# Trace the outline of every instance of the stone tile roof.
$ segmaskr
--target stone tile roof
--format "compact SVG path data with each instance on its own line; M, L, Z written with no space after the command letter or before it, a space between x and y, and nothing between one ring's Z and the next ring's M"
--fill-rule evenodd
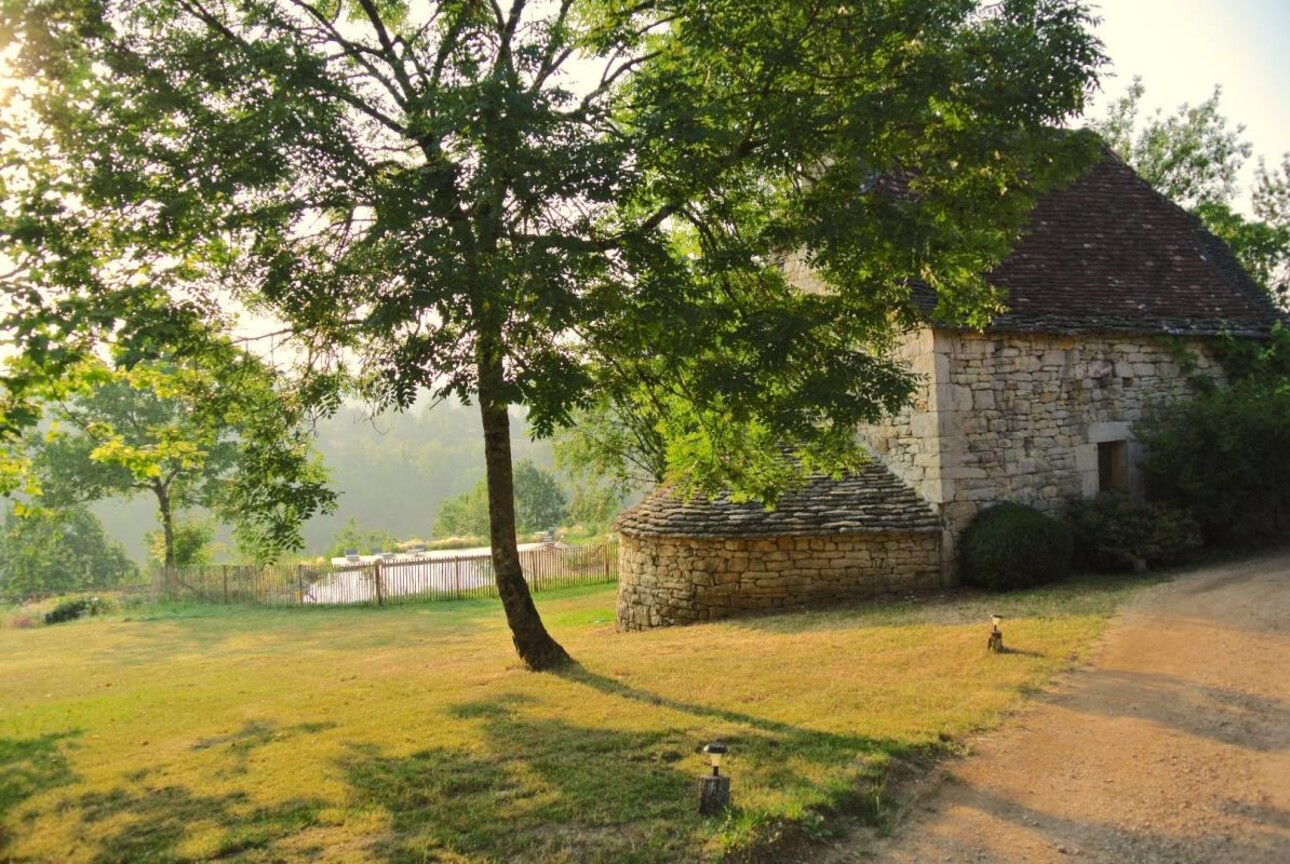
M1266 334L1284 315L1241 268L1228 248L1202 226L1197 218L1158 193L1108 150L1104 158L1068 188L1046 195L1033 210L1029 231L989 279L1007 292L1008 311L994 318L990 329L1067 333L1103 331L1211 335L1223 332L1249 336Z
M804 486L783 494L772 511L757 503L733 503L726 493L711 501L699 497L686 503L664 486L618 516L613 529L630 536L670 536L702 538L834 534L880 531L937 531L942 526L929 507L876 459L871 459L856 472L836 480L823 476L812 477Z

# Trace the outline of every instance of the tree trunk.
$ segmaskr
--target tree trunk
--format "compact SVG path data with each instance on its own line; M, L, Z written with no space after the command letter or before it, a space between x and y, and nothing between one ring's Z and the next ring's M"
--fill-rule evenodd
M524 580L516 542L514 500L509 416L506 402L497 398L503 373L500 357L486 358L482 351L479 366L479 396L484 435L490 542L496 584L516 650L526 667L534 671L544 671L572 661L570 656L547 632Z
M165 486L158 483L152 487L157 499L158 509L158 515L163 533L163 565L164 579L167 591L170 595L174 597L176 576L175 571L176 563L174 537L173 515L168 490Z

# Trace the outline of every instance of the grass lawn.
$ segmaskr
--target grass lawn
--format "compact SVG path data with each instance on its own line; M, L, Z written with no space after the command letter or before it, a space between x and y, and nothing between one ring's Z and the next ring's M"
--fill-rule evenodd
M544 620L581 665L561 674L531 674L518 668L497 602L482 600L387 608L258 610L205 607L146 609L28 630L0 627L0 861L83 862L222 861L474 862L478 861L643 862L694 860L764 843L787 825L822 833L837 812L881 819L881 782L889 758L920 758L992 723L1084 652L1131 583L1097 580L1003 597L897 603L630 634L614 633L611 585L537 595ZM722 819L698 817L696 777L709 769L696 748L717 737L729 743L734 808ZM1010 654L988 655L984 649L990 611L1003 612Z

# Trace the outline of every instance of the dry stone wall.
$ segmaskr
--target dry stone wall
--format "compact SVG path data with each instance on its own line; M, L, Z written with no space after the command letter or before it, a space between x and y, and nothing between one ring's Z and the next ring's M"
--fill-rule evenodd
M769 610L821 605L941 586L940 529L926 528L914 531L878 531L807 536L689 537L621 534L619 545L619 586L617 616L619 629L631 630L704 621Z
M903 348L904 357L928 382L913 404L889 422L861 430L872 452L926 500L937 506L953 533L962 529L983 506L1004 500L1020 501L1050 512L1059 511L1067 500L1098 492L1098 444L1124 440L1128 449L1130 488L1139 483L1135 467L1143 452L1133 439L1133 428L1153 407L1194 394L1184 362L1166 341L1150 336L936 331L924 330L910 335ZM1185 346L1197 364L1195 371L1220 380L1223 374L1202 340L1192 340Z

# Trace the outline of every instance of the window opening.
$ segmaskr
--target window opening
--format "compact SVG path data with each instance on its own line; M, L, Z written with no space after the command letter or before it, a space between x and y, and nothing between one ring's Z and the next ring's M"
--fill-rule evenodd
M1099 492L1126 491L1128 487L1128 450L1126 441L1099 442L1098 448Z

